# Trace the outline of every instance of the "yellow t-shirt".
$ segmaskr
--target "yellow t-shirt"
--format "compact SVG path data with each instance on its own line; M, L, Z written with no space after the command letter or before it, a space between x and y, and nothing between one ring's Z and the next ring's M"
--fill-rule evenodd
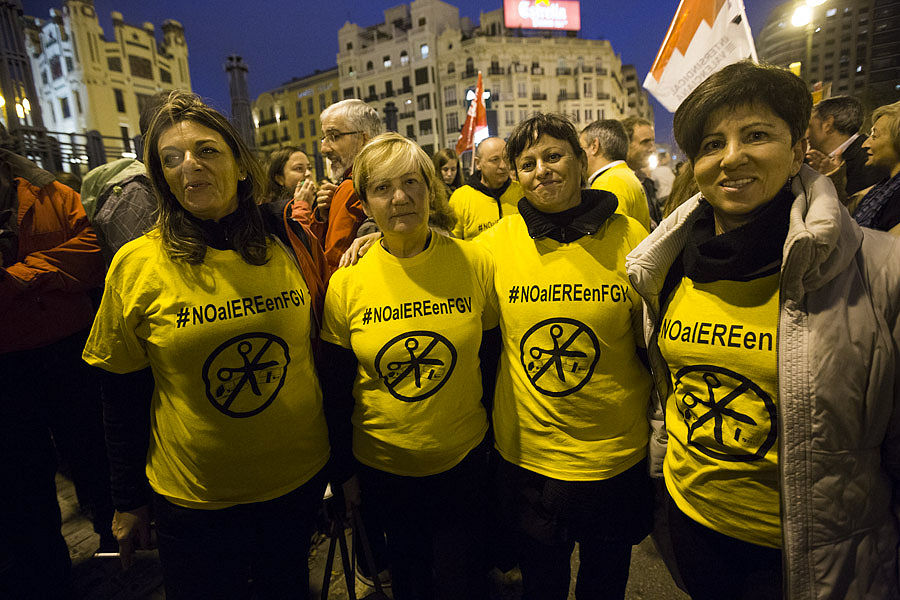
M489 303L493 274L491 259L485 249L433 233L429 247L414 257L399 260L377 243L355 266L339 270L332 276L326 296L322 340L353 350L359 362L354 388L353 447L355 457L367 466L402 476L425 476L443 472L458 464L483 438L487 428L487 415L481 402L482 392L478 353L483 330L497 327L496 308Z
M635 349L641 342L642 305L625 272L625 256L647 234L635 220L613 214L595 234L564 245L548 238L531 239L521 216L516 215L503 220L476 240L491 250L496 268L494 284L499 303L504 348L499 369L494 408L496 447L507 461L549 477L571 481L605 480L626 470L645 457L649 434L647 414L651 380Z
M245 263L236 252L208 248L203 264L193 265L169 260L155 231L128 243L115 256L108 272L104 295L83 354L86 362L115 373L128 373L150 366L156 383L151 404L152 431L147 461L147 475L153 489L177 505L193 508L215 509L276 498L304 484L326 464L330 451L320 389L312 359L310 337L311 308L309 292L297 265L278 242L269 243L269 262L259 267Z
M607 169L594 179L590 187L594 189L608 191L616 195L619 202L616 212L634 218L643 225L647 232L650 228L650 219L648 203L644 189L634 172L623 162Z
M777 371L778 273L748 281L721 281L700 284L684 276L664 314L658 338L660 350L669 367L674 389L666 403L666 424L669 440L663 469L667 488L680 510L699 523L725 535L758 545L781 547L780 496L778 472L777 421L778 383Z
M472 239L498 222L501 217L518 213L518 202L524 195L520 184L516 181L511 181L509 186L500 197L499 202L493 198L468 185L462 186L453 192L449 200L449 204L457 218L457 222L452 232L453 236L459 239Z

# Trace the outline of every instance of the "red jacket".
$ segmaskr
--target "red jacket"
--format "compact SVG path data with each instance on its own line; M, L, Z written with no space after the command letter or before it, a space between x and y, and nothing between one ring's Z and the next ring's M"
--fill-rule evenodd
M92 324L94 311L87 291L102 285L104 269L97 238L89 224L78 193L54 181L40 187L21 177L16 177L18 205L18 261L0 270L0 354L15 351L42 347L86 328ZM32 177L42 183L46 180Z

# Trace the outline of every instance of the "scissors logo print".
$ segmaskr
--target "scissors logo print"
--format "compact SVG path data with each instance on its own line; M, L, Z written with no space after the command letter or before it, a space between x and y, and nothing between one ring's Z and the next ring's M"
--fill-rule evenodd
M267 333L256 332L241 335L226 341L213 351L204 364L203 377L207 397L216 409L229 417L238 418L250 417L263 411L274 401L283 385L290 357L287 345L281 338Z
M520 359L531 384L542 394L554 397L562 397L578 391L590 380L600 356L599 342L595 334L586 324L571 318L557 317L539 322L527 331L520 342Z
M769 394L747 377L734 371L715 365L695 365L681 368L675 375L674 381L676 406L688 428L688 444L709 457L728 462L751 462L763 459L777 441L777 407Z
M443 336L434 332L420 331L409 332L396 336L385 344L377 354L375 360L375 368L391 395L404 402L417 402L432 396L446 383L453 371L457 360L457 353L451 342Z

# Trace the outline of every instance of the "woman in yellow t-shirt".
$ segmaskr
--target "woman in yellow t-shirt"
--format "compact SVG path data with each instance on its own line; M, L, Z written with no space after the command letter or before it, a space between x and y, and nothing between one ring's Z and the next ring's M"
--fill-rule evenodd
M306 246L295 237L309 235L301 228L288 235L283 215L255 203L264 183L260 166L226 118L189 93L173 92L153 119L145 140L145 161L160 204L157 228L123 246L112 260L102 301L83 354L85 361L109 372L103 399L116 514L112 525L126 567L136 545L148 544L151 506L155 519L167 598L244 598L250 594L250 579L259 598L306 597L308 544L325 485L322 472L330 454L321 394L312 358L315 295L321 284L315 268L297 269L297 263L314 266L315 239ZM283 237L295 248L295 256L270 232Z
M486 330L496 330L497 318L491 303L492 263L485 249L438 234L429 227L429 205L445 195L445 187L436 174L431 160L415 143L395 133L380 135L367 144L354 161L354 186L366 212L382 231L382 237L357 264L334 273L327 294L322 338L328 371L322 373L326 405L343 408L346 415L344 435L332 438L338 463L352 448L358 476L343 486L352 502L357 495L382 525L387 538L394 597L398 600L439 598L486 598L485 566L482 559L487 450L483 441L488 430L479 357Z
M474 242L490 249L495 262L494 288L498 298L503 345L494 402L493 421L499 460L500 513L508 517L515 534L526 600L566 599L570 580L570 558L575 542L579 542L581 562L575 591L580 598L624 598L631 548L651 530L652 490L647 472L649 374L642 359L641 303L626 277L624 257L647 234L642 225L630 217L616 213L617 198L607 191L582 189L586 158L572 123L559 115L539 114L518 124L507 142L508 157L526 196L519 202L517 215L506 216Z

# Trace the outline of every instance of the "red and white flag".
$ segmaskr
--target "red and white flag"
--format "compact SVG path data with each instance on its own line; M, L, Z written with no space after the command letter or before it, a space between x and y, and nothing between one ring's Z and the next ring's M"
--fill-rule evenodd
M642 86L672 113L689 93L710 75L725 66L747 58L757 59L755 48L742 0L681 0L680 4L657 56Z
M456 145L456 153L459 155L468 150L474 150L475 146L488 136L488 130L484 97L484 90L481 70L478 74L475 97L469 106L465 122L461 131L460 136Z

